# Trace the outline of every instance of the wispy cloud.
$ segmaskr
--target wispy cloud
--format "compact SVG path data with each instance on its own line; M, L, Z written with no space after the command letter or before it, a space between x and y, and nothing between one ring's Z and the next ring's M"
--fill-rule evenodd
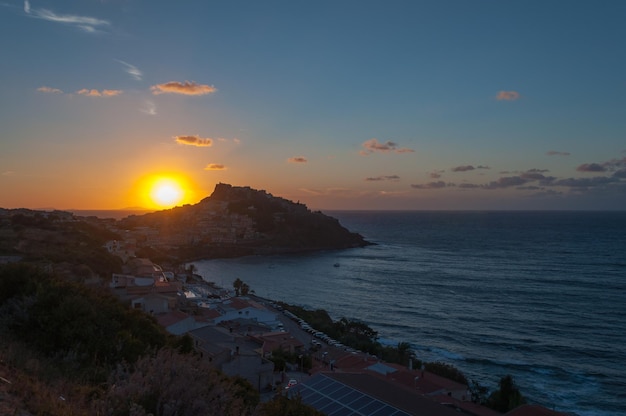
M81 89L76 92L77 94L92 97L110 97L117 96L123 93L123 91L121 90L113 90L105 89L101 91L100 91L96 89Z
M209 164L203 169L206 170L225 170L227 169L225 165L221 164L211 163L213 164Z
M174 136L176 143L186 145L201 147L208 147L212 146L213 141L209 138L202 138L196 135L189 135L185 136Z
M608 171L606 167L597 163L589 163L587 164L583 164L577 167L576 170L580 172L603 172Z
M142 112L148 115L149 115L153 116L157 114L157 109L155 103L149 100L144 101L144 106L139 109Z
M608 161L601 163L590 163L582 164L575 169L580 172L613 172L621 169L626 168L626 157L619 159L612 159Z
M546 155L551 156L570 156L570 152L566 152L560 151L551 150L547 152L546 151Z
M513 101L517 100L521 97L520 96L519 92L515 91L499 91L496 96L497 101Z
M31 17L53 22L70 25L78 28L86 32L93 33L98 31L98 28L110 26L110 22L109 21L92 17L75 15L66 15L58 14L47 9L40 9L32 8L29 0L24 0L24 12Z
M151 87L152 94L157 95L167 93L187 95L197 96L209 94L216 92L217 90L213 85L205 85L187 81L183 82L172 81L165 83L155 85Z
M476 166L470 165L462 165L460 166L454 167L450 170L453 172L462 172L471 171L477 169L485 169L487 170L491 168L488 166L480 165Z
M124 66L125 70L130 76L136 80L141 81L143 76L143 74L141 70L140 70L135 66L124 61L120 60L115 60L120 63Z
M59 89L45 86L44 86L37 88L37 91L45 93L63 93L63 91Z
M365 181L397 181L401 178L397 175L387 175L389 176L385 176L369 177L365 178Z
M444 174L445 170L435 170L429 174L429 177L432 179L437 179L441 178L443 172Z
M1 173L0 176L14 176L15 174L15 172L13 171L5 171Z
M411 187L415 189L440 189L444 188L448 186L455 186L452 184L448 184L443 181L437 181L435 182L431 182L424 184L412 184Z
M386 152L405 153L410 153L415 151L413 149L405 148L399 148L397 143L392 141L388 141L383 143L379 142L375 137L371 139L366 141L362 145L363 148L360 152L361 155L368 155L377 152L388 153Z
M288 159L288 162L291 163L307 163L308 161L305 157L301 156L296 156L298 157L292 157Z

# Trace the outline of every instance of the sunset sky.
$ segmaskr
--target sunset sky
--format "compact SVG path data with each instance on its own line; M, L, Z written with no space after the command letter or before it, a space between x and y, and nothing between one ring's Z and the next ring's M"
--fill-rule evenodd
M277 196L305 203L312 209L626 209L626 1L468 1L335 0L303 1L166 1L150 0L0 1L0 208L117 209L132 207L158 208L150 196L152 183L160 178L176 182L183 203L195 203L208 196L219 182L265 190Z

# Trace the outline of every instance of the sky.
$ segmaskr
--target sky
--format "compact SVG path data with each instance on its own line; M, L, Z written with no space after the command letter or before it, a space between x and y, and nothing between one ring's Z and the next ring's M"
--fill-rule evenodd
M311 209L416 210L626 210L626 2L619 0L590 1L350 0L283 1L37 0L0 2L0 208L117 209L136 207L155 209L167 205L154 199L155 180L173 180L175 204L193 204L210 195L217 183L247 186L305 204Z

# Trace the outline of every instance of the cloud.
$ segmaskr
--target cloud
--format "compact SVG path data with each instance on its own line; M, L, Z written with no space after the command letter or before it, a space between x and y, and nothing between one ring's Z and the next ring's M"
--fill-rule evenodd
M462 183L458 185L459 188L466 189L472 189L481 188L482 186L477 184L469 183Z
M125 71L133 78L136 80L141 81L143 76L143 73L135 66L124 61L120 60L115 60L120 63L125 67Z
M626 178L626 169L622 169L617 171L612 175L614 178Z
M541 173L527 171L529 172L525 172L520 175L521 178L529 181L533 181L546 179L546 177Z
M440 175L446 171L444 170L435 170L429 174L429 177L432 179L437 179L441 177L443 175Z
M206 170L225 170L227 169L225 165L212 163L213 164L209 164L203 169Z
M60 15L46 9L36 9L32 8L29 1L25 0L24 5L24 12L29 16L40 19L53 22L70 25L78 28L86 32L93 33L99 31L95 28L110 26L110 22L105 20L91 17L74 15Z
M462 172L471 171L477 169L485 169L487 170L491 168L489 166L479 165L475 167L472 165L460 165L462 166L458 166L451 169L452 172Z
M302 156L297 156L299 157L292 157L288 159L288 162L291 163L307 163L308 161L306 158Z
M174 136L175 141L179 144L194 146L201 147L208 147L212 146L212 139L208 138L202 138L196 135L190 135L186 136Z
M146 114L151 115L153 116L157 114L157 111L155 103L149 100L146 100L143 107L139 109L142 112Z
M565 152L559 151L551 150L547 152L546 151L546 155L551 156L570 156L570 152Z
M217 90L214 86L199 84L192 82L186 81L183 83L175 81L171 81L163 84L158 84L151 87L151 90L154 95L168 93L197 96L204 95L216 92Z
M547 169L540 169L534 168L526 171L526 173L545 173L550 171Z
M5 171L1 173L0 176L14 176L15 174L15 172L13 171Z
M510 177L502 177L495 181L493 181L487 184L482 186L485 189L493 189L506 188L516 186L520 186L530 181L519 176L512 176Z
M37 91L45 93L63 93L63 91L59 89L45 86L44 86L37 88Z
M359 153L362 155L368 155L377 152L387 153L388 152L403 153L407 153L414 152L414 149L404 148L398 148L398 144L394 142L390 141L383 143L378 142L377 138L373 138L362 143L363 150Z
M439 189L444 188L447 186L455 186L452 184L446 184L446 183L442 181L438 181L436 182L432 182L424 184L412 184L411 187L415 189Z
M461 166L458 166L451 169L452 172L464 172L473 170L476 168L472 165L465 165Z
M76 92L77 94L82 95L93 97L110 97L119 95L123 93L123 91L121 90L111 90L105 89L101 91L99 91L96 89L81 89Z
M596 187L612 183L619 182L619 178L615 177L609 177L599 176L601 177L585 178L570 178L558 180L553 182L553 186L564 186L576 188L585 188Z
M577 167L576 170L580 172L604 172L607 170L606 167L597 163L591 163L589 164L583 164Z
M520 98L520 94L516 91L499 91L496 96L496 99L500 101L502 100L507 101L514 101L519 99Z
M385 176L369 177L365 178L365 181L397 181L401 178L397 175L388 175L390 176Z

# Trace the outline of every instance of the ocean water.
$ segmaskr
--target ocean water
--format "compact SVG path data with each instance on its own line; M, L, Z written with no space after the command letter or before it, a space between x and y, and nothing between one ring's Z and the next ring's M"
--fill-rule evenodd
M584 416L614 416L626 414L626 212L358 212L339 211L326 213L339 219L344 226L377 244L363 248L298 255L198 261L194 263L204 278L229 288L237 277L247 282L258 295L311 308L324 308L336 319L343 316L362 320L378 331L381 342L393 344L402 341L409 342L419 358L430 361L445 361L461 369L467 376L493 389L502 375L511 374L528 400L557 410Z

